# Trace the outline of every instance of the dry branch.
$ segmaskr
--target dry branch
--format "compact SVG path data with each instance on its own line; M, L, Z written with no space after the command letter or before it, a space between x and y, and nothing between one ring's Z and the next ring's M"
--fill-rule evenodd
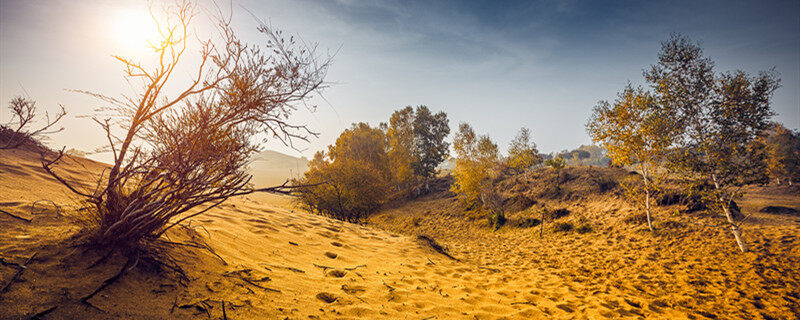
M33 220L19 216L16 215L1 209L0 208L0 212L4 213L4 214L8 215L13 218L28 222L30 222Z
M12 276L9 282L0 289L0 293L2 293L6 292L11 285L17 280L17 278L21 276L23 272L27 269L27 266L30 262L39 253L37 252L36 252L27 259L25 263L21 265L17 264L16 265L18 268L17 272ZM4 261L3 262L4 265L11 264Z

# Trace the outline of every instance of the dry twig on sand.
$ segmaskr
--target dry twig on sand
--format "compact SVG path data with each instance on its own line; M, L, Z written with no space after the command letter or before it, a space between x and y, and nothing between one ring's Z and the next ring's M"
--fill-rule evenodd
M31 219L25 218L11 213L4 210L0 209L0 213L3 213L13 218L21 220L28 222L30 222L33 220Z
M24 270L27 269L27 266L30 262L39 253L37 252L30 256L23 265L18 264L5 262L3 259L3 264L6 265L14 265L18 268L17 272L13 275L9 282L0 289L0 293L6 292L11 285L12 284L16 281L18 277L20 277Z

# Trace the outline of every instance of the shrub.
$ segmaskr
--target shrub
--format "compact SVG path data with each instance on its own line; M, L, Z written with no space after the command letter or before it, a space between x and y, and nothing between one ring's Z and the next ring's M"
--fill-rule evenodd
M524 218L516 220L515 221L513 225L520 228L529 228L537 226L541 224L541 220L534 218Z
M637 213L627 217L623 220L625 223L634 224L643 224L647 222L647 217L646 213Z
M546 211L544 211L544 216L549 219L556 219L568 216L570 212L568 209L564 208L559 208L557 209L542 209Z
M497 230L501 227L506 224L507 220L507 219L504 214L500 213L493 213L493 214L489 216L489 224L496 230Z
M565 222L558 222L553 225L553 230L557 232L568 232L573 230L574 228L572 224L573 223Z
M222 203L232 196L261 191L277 191L279 187L255 189L249 184L250 176L246 169L250 156L259 148L256 142L267 136L290 144L293 139L305 139L312 134L305 125L289 120L291 114L324 86L324 79L330 59L319 61L312 45L300 44L263 24L257 30L267 38L262 47L249 44L238 38L229 20L221 17L211 18L218 33L204 38L196 33L193 19L199 16L197 5L188 0L166 5L163 17L153 13L155 19L163 18L163 38L153 44L151 65L117 56L127 82L135 85L137 92L116 98L97 93L86 93L107 103L94 120L102 127L114 160L111 170L97 179L97 186L87 190L59 176L57 168L65 153L42 160L43 168L84 200L86 214L97 218L93 241L98 246L138 249L140 244L159 239L169 229ZM178 77L175 68L183 70L187 60L195 64L184 71L192 73L191 78ZM196 39L199 51L185 50ZM197 56L189 57L190 52L198 52Z
M589 224L583 224L577 228L576 231L577 232L581 234L583 234L591 232L594 230L592 226Z

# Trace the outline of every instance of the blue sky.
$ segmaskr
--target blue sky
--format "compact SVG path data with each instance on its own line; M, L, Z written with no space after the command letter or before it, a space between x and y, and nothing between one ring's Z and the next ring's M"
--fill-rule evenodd
M374 124L387 120L392 111L403 106L424 104L449 113L452 129L460 122L470 122L479 132L488 133L504 148L520 127L529 127L539 148L547 153L590 143L583 127L597 101L612 99L627 82L643 85L641 71L655 61L661 43L676 31L702 43L706 54L716 62L718 71L740 69L753 73L774 67L781 73L783 87L775 94L776 119L792 128L800 129L800 1L613 1L388 1L362 0L314 1L233 1L236 23L243 37L254 42L262 40L255 31L253 15L336 54L328 79L332 84L323 97L312 102L319 106L316 113L298 112L295 120L308 123L322 135L294 151L273 143L268 146L287 153L307 156L333 142L340 132L352 122L365 121ZM142 10L145 6L139 1L31 1L3 0L0 15L0 100L7 101L23 87L45 107L64 104L71 112L67 130L54 138L51 144L74 146L87 151L104 143L89 120L72 116L88 114L100 103L62 89L83 89L115 94L127 86L110 54L126 50L107 33L115 21L115 14L121 10Z

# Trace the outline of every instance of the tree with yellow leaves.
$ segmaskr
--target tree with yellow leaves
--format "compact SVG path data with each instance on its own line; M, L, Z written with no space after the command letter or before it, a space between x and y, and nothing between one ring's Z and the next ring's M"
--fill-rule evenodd
M468 207L474 207L482 202L482 193L490 183L490 175L491 171L496 169L499 159L499 153L497 145L490 139L488 135L477 136L471 126L466 123L461 123L454 139L454 150L456 154L455 167L453 170L455 181L452 187L452 191L456 193L463 204Z
M648 228L653 231L650 202L651 194L657 190L658 182L664 176L657 174L659 165L665 158L666 152L672 143L671 136L668 131L670 127L661 113L656 100L650 93L638 88L634 88L629 84L618 96L617 100L612 104L606 101L602 101L596 106L587 126L587 130L593 141L605 147L608 155L614 164L627 166L632 165L640 172L643 180L643 185L641 189L644 193L643 202L647 218ZM636 188L631 191L637 191L640 189Z

